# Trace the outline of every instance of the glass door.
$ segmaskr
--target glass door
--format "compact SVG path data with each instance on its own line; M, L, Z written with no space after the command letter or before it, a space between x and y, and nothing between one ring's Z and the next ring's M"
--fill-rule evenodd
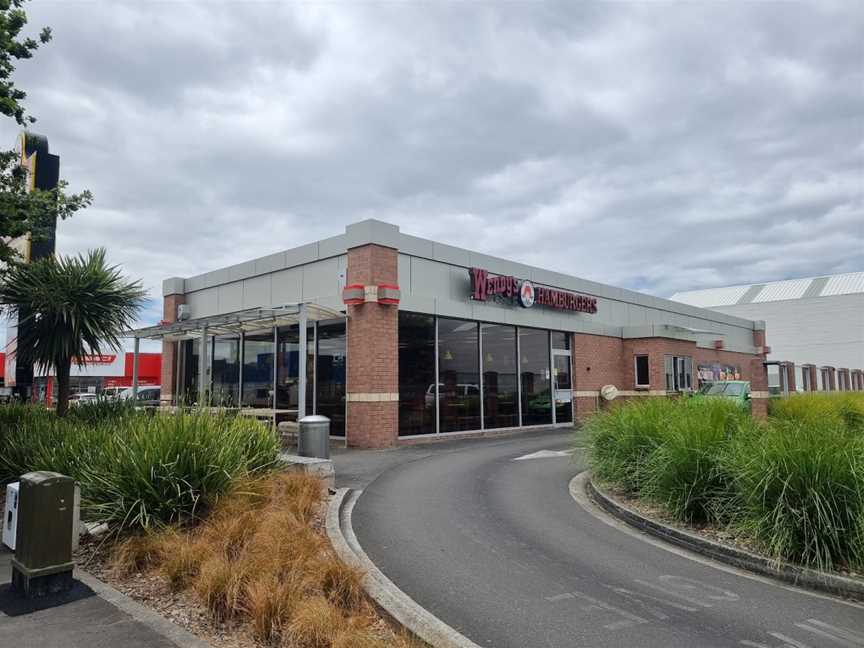
M553 350L554 392L555 414L555 423L562 423L572 422L572 387L571 364L571 356L570 352L562 352L558 350Z

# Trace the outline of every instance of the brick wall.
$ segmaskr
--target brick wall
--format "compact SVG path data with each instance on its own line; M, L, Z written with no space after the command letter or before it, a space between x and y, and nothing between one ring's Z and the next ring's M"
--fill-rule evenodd
M177 349L179 343L172 341L162 341L161 381L161 401L166 404L173 404L177 391L176 380L177 364L179 360ZM179 294L174 294L163 297L163 320L170 322L176 321L178 305L185 304L185 295Z
M347 432L348 445L356 447L387 447L395 444L398 434L398 306L371 302L348 306L347 352L348 357L347 393L348 397ZM346 284L375 285L387 284L398 285L398 252L394 249L373 244L349 249Z
M762 397L767 391L767 377L763 364L763 356L698 347L694 341L688 341L654 337L650 338L622 339L595 335L573 334L573 352L574 398L576 417L582 418L609 405L595 394L606 384L615 385L622 394L621 399L665 394L665 355L690 356L693 360L694 390L696 386L696 371L699 364L719 364L740 367L741 379L751 381L751 389L757 397L753 398L753 412L758 416L767 414L767 399ZM635 358L640 355L648 355L650 383L648 387L635 387ZM764 338L757 341L764 342Z

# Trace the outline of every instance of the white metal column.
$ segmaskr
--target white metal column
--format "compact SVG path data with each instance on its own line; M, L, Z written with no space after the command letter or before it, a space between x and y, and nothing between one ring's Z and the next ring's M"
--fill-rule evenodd
M139 362L140 340L137 336L134 339L133 363L132 374L132 398L133 402L137 399L139 379Z
M298 408L297 419L298 421L306 415L306 398L307 380L306 376L307 356L307 310L305 304L299 304L298 335Z
M208 365L207 356L207 328L205 325L201 332L199 354L199 388L198 401L199 407L203 407L207 406L207 389L209 382L207 369Z

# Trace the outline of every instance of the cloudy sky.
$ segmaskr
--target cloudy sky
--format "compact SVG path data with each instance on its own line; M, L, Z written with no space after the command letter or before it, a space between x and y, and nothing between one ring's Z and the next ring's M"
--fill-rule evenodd
M46 134L73 189L91 188L97 198L94 207L59 227L58 250L64 254L106 245L112 260L146 283L154 299L143 320L159 319L161 278L195 274L340 233L346 224L369 216L399 224L405 232L663 296L676 290L864 269L864 2L803 2L605 4L514 2L91 2L35 0L27 5L32 29L52 25L55 40L18 68L17 81L30 95L26 106L39 120L33 130ZM0 141L13 145L17 129L8 119L0 125Z

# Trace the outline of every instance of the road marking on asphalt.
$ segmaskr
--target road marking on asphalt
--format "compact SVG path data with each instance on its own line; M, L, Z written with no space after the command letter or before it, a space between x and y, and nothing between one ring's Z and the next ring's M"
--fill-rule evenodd
M711 608L712 605L691 597L687 596L675 591L643 580L635 579L634 582L651 589L665 593L684 600L700 607Z
M807 619L805 623L796 623L795 626L823 637L830 639L836 643L851 648L856 648L864 646L864 635L849 629L834 626L816 619Z
M603 625L604 629L615 630L635 625L649 623L649 620L636 615L589 596L580 592L573 592L574 597L587 601L590 604L581 606L582 611L591 612L598 610L604 610L618 614L623 619Z
M522 456L513 459L513 461L518 461L532 459L554 458L559 457L569 457L576 449L571 449L569 450L563 450L559 451L549 450L543 450Z
M808 645L797 641L796 640L781 633L775 632L768 633L773 637L785 642L785 646L789 646L791 648L812 648Z

